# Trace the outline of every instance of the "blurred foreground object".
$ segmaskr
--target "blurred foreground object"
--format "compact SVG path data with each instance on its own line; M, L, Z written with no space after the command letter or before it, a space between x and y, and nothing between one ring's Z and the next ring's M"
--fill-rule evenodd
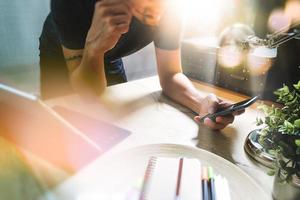
M243 24L235 24L225 29L221 34L219 38L215 37L192 38L183 40L181 45L182 57L182 65L184 73L188 76L192 78L226 88L249 95L250 96L262 93L266 77L266 73L272 65L272 57L261 57L254 54L248 54L248 51L242 47L242 41L246 40L249 36L253 36L254 32L250 27Z
M284 28L281 30L269 35L264 39L257 37L254 32L249 26L242 24L235 24L225 29L220 35L219 39L215 38L196 38L183 40L182 45L182 59L183 71L187 76L222 87L251 96L256 95L262 95L264 98L274 100L269 93L277 84L274 78L276 76L280 76L278 84L283 84L283 78L296 77L298 72L294 65L298 63L293 54L298 54L287 47L286 43L292 43L294 38L298 39L300 35L299 23L293 23L290 29ZM286 66L290 63L293 63L293 66ZM294 70L291 74L290 69ZM295 48L297 48L295 43Z
M268 56L257 54L257 52L252 52L249 48L245 48L246 45L245 42L248 38L252 38L255 34L251 27L243 24L235 24L225 29L220 35L219 39L218 62L216 70L215 84L219 86L227 88L234 91L243 93L250 96L261 94L263 92L266 79L266 75L273 63L274 53L268 52ZM260 49L261 52L265 52L266 50Z
M254 35L250 35L243 40L240 45L245 49L250 49L254 50L257 48L264 47L271 50L278 48L281 45L292 39L300 39L300 21L298 22L293 24L289 27L284 27L282 28L278 31L271 34L268 34L265 39L262 39ZM261 56L265 56L264 54L260 54Z
M1 135L23 149L60 168L67 172L73 173L85 166L102 154L102 149L93 141L66 121L49 107L41 101L37 97L2 84L0 84L0 125Z

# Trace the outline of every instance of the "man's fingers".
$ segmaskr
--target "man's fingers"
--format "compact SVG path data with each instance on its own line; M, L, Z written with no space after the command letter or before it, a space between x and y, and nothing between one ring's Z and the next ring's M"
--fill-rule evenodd
M120 15L118 16L112 17L109 19L110 25L129 25L131 20L131 17L130 17L126 15Z
M111 27L111 31L114 33L119 33L123 34L127 32L128 32L131 20L126 16L117 16L110 18L109 21Z
M194 119L196 122L201 123L201 119L200 121L201 117L199 116L195 116Z
M120 4L106 6L102 6L103 11L99 11L102 20L107 20L105 21L109 24L110 28L109 28L112 33L116 34L118 33L123 34L127 32L128 32L132 16L127 6L123 3L118 3Z
M119 5L110 6L106 6L102 7L102 16L104 17L109 16L126 15L131 16L131 13L129 8L124 4L117 4Z
M214 113L217 109L219 103L219 99L213 94L208 94L210 95L206 95L208 96L204 98L201 104L202 104L202 106L207 108L207 112L211 114L212 113Z
M228 102L222 100L219 104L219 107L225 108L231 106L232 104Z
M210 113L211 114L216 112L218 107L218 102L214 101L210 101L209 105L207 106L209 106L208 109L208 113Z
M210 128L215 130L219 130L225 128L226 126L226 125L213 122L213 121L208 118L205 118L203 123L202 121L201 123L200 119L202 119L198 116L195 116L194 119L197 123L201 124L202 123L206 126Z
M229 115L225 116L220 116L216 118L216 122L220 124L227 125L233 123L234 119L234 116L232 115Z
M244 109L237 111L233 112L234 117L235 116L243 114L245 111L245 109Z
M207 118L205 119L204 120L204 125L205 125L210 128L216 130L220 130L225 128L226 126L226 125L213 122L211 119Z
M121 4L126 4L127 6L127 2L125 3L124 0L97 0L95 7L96 6L112 6Z
M121 34L127 33L129 29L129 25L125 24L118 24L120 25L116 25L114 29L116 33L117 32Z

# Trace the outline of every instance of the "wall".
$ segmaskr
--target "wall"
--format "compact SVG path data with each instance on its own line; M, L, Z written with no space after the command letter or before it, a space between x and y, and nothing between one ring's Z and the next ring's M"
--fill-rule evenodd
M0 0L0 42L1 46L0 51L0 81L8 83L29 91L38 92L39 84L39 71L38 64L39 60L38 45L38 39L42 29L42 25L45 18L49 11L49 0Z

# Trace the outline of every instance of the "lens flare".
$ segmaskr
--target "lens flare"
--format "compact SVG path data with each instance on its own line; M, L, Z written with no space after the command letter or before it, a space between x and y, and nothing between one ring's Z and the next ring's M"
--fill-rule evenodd
M180 14L184 19L184 22L187 27L193 26L193 32L201 32L205 29L206 32L211 31L218 27L219 23L220 23L222 14L224 10L228 4L221 0L199 1L201 0L179 0Z
M219 49L218 60L218 64L219 62L220 66L227 68L233 68L239 66L241 63L242 65L243 57L243 53L235 46L224 46Z
M285 9L285 11L284 9L286 15L293 21L291 22L300 22L300 1L298 0L289 0L286 4Z
M272 59L270 58L265 57L261 57L251 54L250 53L247 57L247 67L250 74L253 75L257 76L259 75L263 75L269 70L272 65Z
M271 14L268 21L268 26L270 30L275 32L280 31L287 31L289 28L291 24L291 18L281 9L276 9L278 10L274 10Z

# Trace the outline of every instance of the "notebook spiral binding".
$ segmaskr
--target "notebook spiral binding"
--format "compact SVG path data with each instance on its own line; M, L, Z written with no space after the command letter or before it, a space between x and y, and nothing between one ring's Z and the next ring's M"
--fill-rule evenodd
M155 168L157 161L157 157L151 156L149 159L147 167L145 172L144 179L141 192L140 195L140 196L139 200L148 200L147 196L148 190L150 183L151 180L150 179Z

